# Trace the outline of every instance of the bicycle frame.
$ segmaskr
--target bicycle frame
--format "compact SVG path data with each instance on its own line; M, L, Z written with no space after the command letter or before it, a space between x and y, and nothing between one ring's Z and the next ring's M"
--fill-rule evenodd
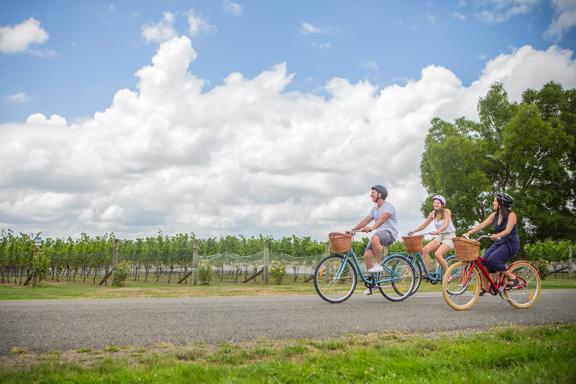
M381 265L384 269L384 271L375 274L366 274L362 273L361 267L358 258L353 249L343 254L344 260L340 265L335 275L336 279L340 277L345 267L348 260L351 260L353 268L355 269L355 271L360 277L363 283L368 286L373 285L389 283L396 281L396 279L400 277L397 272L391 270L385 265ZM393 253L382 258L381 264L383 264L386 259L397 254ZM384 274L389 277L383 279L380 277ZM372 278L372 275L376 275L376 278Z
M491 274L488 270L482 263L486 261L486 258L480 257L477 259L469 262L469 266L466 269L466 273L459 278L465 277L465 281L459 281L463 285L467 285L469 282L472 275L472 269L476 268L486 278L490 285L491 293L495 294L499 293L501 289L505 288L505 274L500 271L498 278L496 282L492 279ZM524 287L528 284L520 275L516 277L521 281L521 285L516 287L518 290Z

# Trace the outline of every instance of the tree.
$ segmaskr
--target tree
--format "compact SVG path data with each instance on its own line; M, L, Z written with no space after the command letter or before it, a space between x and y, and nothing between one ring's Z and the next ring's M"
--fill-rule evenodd
M503 190L515 197L515 209L521 221L521 235L525 240L576 239L576 143L576 90L563 90L559 84L549 82L540 90L526 90L520 103L510 102L501 83L493 85L487 95L478 102L480 122L458 119L452 124L437 118L432 120L421 161L422 182L430 196L439 193L446 196L454 213L455 224L463 229L468 228L475 222L482 221L491 210L492 192ZM428 198L421 208L427 213L432 207Z

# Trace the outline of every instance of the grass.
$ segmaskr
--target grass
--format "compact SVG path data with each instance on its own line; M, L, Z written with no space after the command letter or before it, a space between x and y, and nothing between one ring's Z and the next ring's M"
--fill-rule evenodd
M449 383L471 382L476 383L572 383L576 381L576 324L528 328L524 327L508 327L479 332L409 335L394 333L363 335L350 335L334 339L317 340L307 339L274 341L266 339L237 344L225 343L218 345L196 344L182 347L166 344L149 347L111 347L97 351L85 350L39 354L22 352L0 357L0 383L94 383L98 382L117 383L348 383L356 382Z
M266 285L260 281L256 282L242 283L212 281L210 285L206 286L160 282L160 283L127 282L126 287L116 288L109 286L100 286L89 283L61 283L45 281L38 287L24 287L12 284L0 284L0 300L66 299L87 298L142 298L181 297L219 296L276 295L315 294L312 281L306 283L301 280L296 282L291 279L284 279L282 284L278 285L271 283ZM548 279L543 280L543 289L568 288L576 288L576 279ZM441 284L434 285L423 282L418 292L441 292ZM357 289L362 291L365 287L359 282Z

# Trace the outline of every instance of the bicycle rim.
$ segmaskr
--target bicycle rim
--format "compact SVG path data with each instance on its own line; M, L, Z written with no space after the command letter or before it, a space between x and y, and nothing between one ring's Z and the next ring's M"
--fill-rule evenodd
M478 298L481 287L481 281L477 270L470 264L466 262L458 262L451 265L444 274L442 284L442 289L444 298L448 305L454 309L459 310L465 310L470 308L474 305Z
M339 303L348 299L354 292L357 282L357 275L351 263L344 257L340 255L331 255L320 261L314 273L314 284L316 291L321 298L330 303Z
M508 270L518 277L521 283L520 286L510 289L505 290L504 294L509 303L515 308L524 309L531 307L538 299L541 292L541 280L538 272L536 268L527 262L518 262L512 264Z
M414 267L408 259L399 255L394 255L384 260L382 265L384 269L380 274L379 280L382 282L377 286L382 295L389 300L395 302L403 301L411 295L415 284L415 276Z

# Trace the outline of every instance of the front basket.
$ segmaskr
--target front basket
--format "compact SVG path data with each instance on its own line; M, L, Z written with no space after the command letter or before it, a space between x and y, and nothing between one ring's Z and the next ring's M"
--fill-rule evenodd
M329 241L331 250L336 253L342 253L350 251L352 248L352 235L345 233L333 232L329 234Z
M424 236L422 235L417 235L413 236L408 236L402 237L406 249L408 253L412 254L413 253L421 253L423 248L423 242Z
M456 258L462 261L472 261L478 259L480 252L480 242L475 240L458 237L453 239L454 247Z

